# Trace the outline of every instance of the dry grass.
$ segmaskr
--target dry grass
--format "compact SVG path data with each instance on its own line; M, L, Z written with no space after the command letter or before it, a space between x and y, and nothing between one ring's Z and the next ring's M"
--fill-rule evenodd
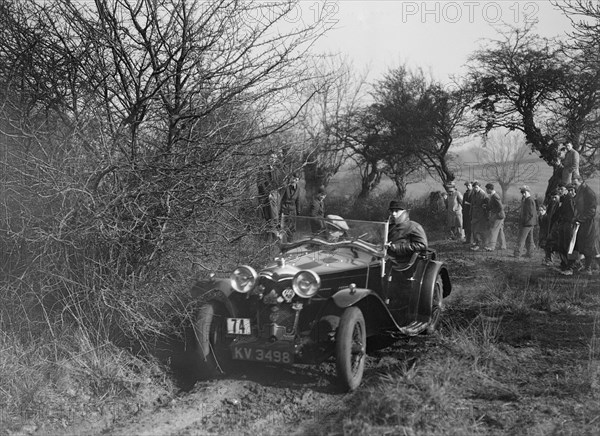
M424 343L422 349L402 364L389 364L378 369L382 374L369 380L353 395L351 407L341 412L332 424L323 428L320 434L337 433L342 425L344 434L359 435L506 435L521 434L534 435L561 434L594 435L600 428L599 380L600 372L599 317L596 311L600 300L596 282L581 277L566 281L544 272L539 276L534 273L522 278L455 282L458 294L448 301L442 329L435 338L416 338ZM400 342L387 350L387 354L395 355L407 344Z
M127 414L171 394L172 387L160 365L152 360L138 358L108 342L98 343L83 330L56 324L51 327L54 333L40 336L34 341L24 340L15 332L2 332L0 338L0 407L3 412L2 427L6 429L15 429L42 423L47 426L59 428L75 421L103 414L109 409L116 415Z

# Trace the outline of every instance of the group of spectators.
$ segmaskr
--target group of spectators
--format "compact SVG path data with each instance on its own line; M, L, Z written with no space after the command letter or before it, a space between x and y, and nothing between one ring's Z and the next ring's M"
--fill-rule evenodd
M534 239L534 229L539 226L539 245L545 252L543 263L548 266L553 266L553 255L557 255L560 260L560 273L566 275L572 275L575 269L592 275L596 263L600 263L598 232L595 219L597 206L597 195L584 181L579 172L579 154L568 141L559 150L561 173L561 181L546 203L538 205L528 186L520 186L521 200L518 221L519 228L513 256L517 258L533 256L536 245ZM487 183L484 190L478 181L467 181L465 194L459 193L453 182L445 185L446 191L444 197L447 213L447 224L450 238L462 241L474 251L490 251L507 249L506 240L504 232L505 208L492 183Z
M600 264L600 256L598 246L598 232L595 219L597 204L597 195L583 180L579 174L571 175L571 183L566 184L560 182L557 189L552 192L548 204L539 206L539 244L545 253L543 264L553 267L553 254L557 255L560 262L560 273L564 275L572 275L575 270L590 274L594 273L594 264Z
M475 251L480 250L491 251L495 250L499 242L499 249L507 249L504 231L505 210L503 204L492 183L485 184L485 191L478 181L465 181L466 191L462 195L457 189L453 182L446 184L446 192L443 197L446 205L447 215L447 225L449 229L451 239L456 239L471 245L471 249Z
M267 226L266 234L275 237L281 237L280 231L284 229L289 240L295 231L295 217L301 213L301 195L299 183L300 177L298 172L285 173L282 168L281 157L276 153L271 153L268 164L258 170L257 177L257 184L258 198L262 214ZM311 224L314 233L321 233L325 228L325 211L324 201L326 197L326 191L324 187L320 187L310 201L308 215L316 218ZM280 222L283 216L286 222Z

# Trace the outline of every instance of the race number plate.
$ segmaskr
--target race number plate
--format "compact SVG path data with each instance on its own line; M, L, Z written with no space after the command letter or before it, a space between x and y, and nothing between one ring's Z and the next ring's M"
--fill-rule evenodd
M232 347L232 357L237 360L246 360L264 362L272 363L289 364L293 363L293 352L274 349L268 349L256 347L252 347L240 345L237 345Z
M244 318L227 318L227 333L237 335L251 335L251 330L250 319Z

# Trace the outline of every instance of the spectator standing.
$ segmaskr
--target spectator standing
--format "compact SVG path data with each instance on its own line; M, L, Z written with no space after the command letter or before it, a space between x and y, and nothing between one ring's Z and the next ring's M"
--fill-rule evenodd
M562 163L562 178L561 182L565 184L565 185L571 183L573 176L579 175L579 166L580 156L578 152L573 148L572 142L569 141L564 144L564 150L565 154Z
M538 246L544 250L545 255L542 264L547 265L548 253L546 248L549 243L549 232L550 226L549 217L547 213L547 209L546 205L541 204L538 208L537 220L539 229L538 238ZM551 265L551 260L549 262Z
M463 196L462 212L463 222L463 226L465 238L465 243L470 244L472 239L471 222L471 199L473 191L472 188L472 183L468 181L464 183L466 190Z
M493 184L489 183L486 186L486 192L488 196L488 226L489 228L485 248L486 251L492 251L496 249L498 238L500 239L500 249L504 251L507 247L503 228L504 224L505 216L504 206L499 195L495 190Z
M324 187L320 187L314 197L310 205L309 212L309 216L313 218L310 222L312 234L318 234L323 232L326 230L324 216L325 218L324 207L324 200L326 197L326 192Z
M535 201L531 196L530 189L528 186L522 186L520 190L522 197L519 221L519 231L517 243L514 252L514 257L520 258L524 247L526 246L526 257L532 257L535 246L533 235L533 230L537 223L537 213Z
M269 231L274 231L278 226L280 202L281 175L278 163L279 159L277 153L271 153L269 159L269 163L258 171L257 180L258 197L263 216L269 227Z
M577 251L585 256L585 271L588 275L593 273L593 264L598 263L599 259L598 237L595 219L597 207L597 195L583 180L581 176L577 174L572 177L573 182L576 192L574 203L574 223L580 225L577 233L575 247Z
M568 248L573 235L574 206L575 188L573 184L569 184L564 187L560 188L561 192L560 205L558 210L557 231L557 249L561 261L560 268L560 273L564 275L573 275L572 264L574 263L569 259Z
M296 229L296 216L299 215L300 207L300 191L298 183L300 178L297 173L293 173L290 178L289 182L283 191L281 203L281 213L286 216L284 225L288 240L291 240L292 236Z
M449 228L451 239L458 239L463 242L465 239L463 228L462 210L463 198L462 194L458 191L453 183L447 183L446 188L447 196L446 200L447 216L447 224Z
M565 186L560 183L558 188L552 191L546 210L545 218L547 222L547 231L545 235L543 235L542 228L542 224L540 220L540 246L544 249L545 255L542 265L552 266L552 253L557 250L557 226L559 213L561 190ZM541 237L545 236L544 244L543 247Z
M475 251L485 248L485 240L488 232L487 209L487 203L488 199L486 194L481 187L478 181L473 181L473 193L471 197L471 219L472 241L471 249Z

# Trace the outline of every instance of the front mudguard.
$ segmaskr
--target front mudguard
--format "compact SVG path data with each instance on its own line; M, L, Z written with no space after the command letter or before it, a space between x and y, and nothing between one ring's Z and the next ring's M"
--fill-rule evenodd
M367 329L367 335L371 336L378 333L382 330L394 329L400 329L390 312L386 304L377 293L370 289L366 288L343 288L334 294L331 298L331 303L329 306L335 310L336 314L340 316L344 309L353 306L359 307L363 314Z
M193 301L194 306L198 306L209 301L218 301L224 306L231 317L237 317L239 311L237 307L238 305L233 300L233 298L237 293L231 288L230 279L216 278L212 277L208 279L198 280L192 287L190 291Z

